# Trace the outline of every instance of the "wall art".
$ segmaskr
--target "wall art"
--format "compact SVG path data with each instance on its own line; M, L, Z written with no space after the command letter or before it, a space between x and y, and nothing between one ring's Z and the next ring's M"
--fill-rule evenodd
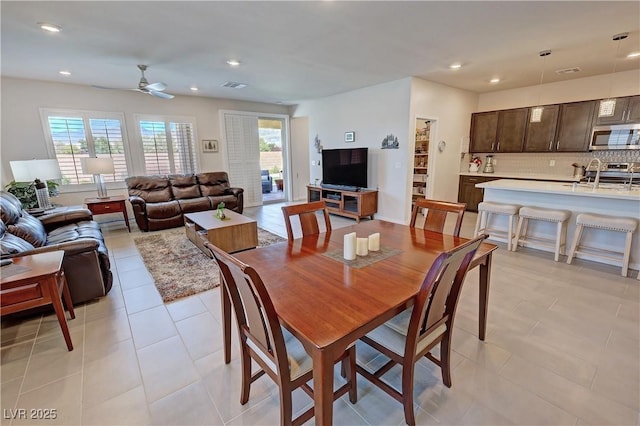
M345 132L344 139L345 142L355 142L355 131L348 131L350 132Z
M202 149L203 153L217 153L219 149L219 145L218 140L212 139L210 140L202 140Z
M317 153L321 153L323 149L323 147L319 138L319 137L317 133L314 139L314 145L317 151Z
M399 149L399 145L398 138L392 134L388 134L383 140L382 142L381 149Z

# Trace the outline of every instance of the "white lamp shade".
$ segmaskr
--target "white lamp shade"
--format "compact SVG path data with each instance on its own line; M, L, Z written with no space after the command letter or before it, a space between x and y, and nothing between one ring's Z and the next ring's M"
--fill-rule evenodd
M114 174L115 170L113 160L110 158L84 158L81 160L82 164L83 172L89 174Z
M32 160L9 161L15 182L31 182L39 178L41 181L61 179L62 177L57 160L53 159L36 160Z

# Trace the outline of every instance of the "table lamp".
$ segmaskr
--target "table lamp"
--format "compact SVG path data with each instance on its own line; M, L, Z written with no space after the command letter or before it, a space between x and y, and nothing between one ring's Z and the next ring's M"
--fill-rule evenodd
M30 160L10 161L12 173L16 182L33 182L35 186L37 199L39 208L44 209L51 209L52 207L49 196L49 193L46 181L51 180L61 179L62 177L60 169L57 160L51 159L37 160Z
M85 173L94 175L94 180L97 186L98 198L108 198L106 186L102 178L102 174L114 174L115 170L114 166L113 159L109 157L105 158L97 158L92 157L88 158L82 158L82 164L83 172Z

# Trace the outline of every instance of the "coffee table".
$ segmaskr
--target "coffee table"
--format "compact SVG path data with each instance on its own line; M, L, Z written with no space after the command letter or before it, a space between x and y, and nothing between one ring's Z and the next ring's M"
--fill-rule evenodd
M207 256L211 257L210 251L204 246L204 242L208 241L225 251L231 253L254 248L258 245L257 226L257 221L227 209L223 209L227 219L223 220L216 217L216 211L213 210L184 214L186 236Z

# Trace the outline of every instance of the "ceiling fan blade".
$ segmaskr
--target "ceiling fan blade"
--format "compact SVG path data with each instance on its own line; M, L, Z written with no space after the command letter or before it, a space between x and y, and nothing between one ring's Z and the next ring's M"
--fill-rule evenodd
M146 89L156 91L164 91L166 88L167 87L165 83L161 82L154 82L156 83L147 84L145 87Z
M166 93L154 90L149 90L147 93L154 96L165 99L173 99L175 96L171 94Z

